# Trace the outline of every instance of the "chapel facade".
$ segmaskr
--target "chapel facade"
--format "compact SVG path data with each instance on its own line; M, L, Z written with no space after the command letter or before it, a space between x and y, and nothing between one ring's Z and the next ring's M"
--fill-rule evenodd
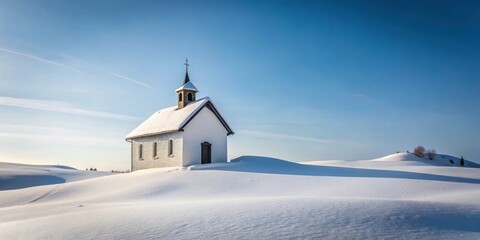
M167 167L185 167L198 164L203 164L223 162L227 162L227 136L235 134L221 115L209 97L197 99L198 90L190 80L188 72L188 61L187 59L185 76L182 85L176 91L177 106L162 109L156 112L126 136L126 140L131 144L131 171L135 171L143 169Z

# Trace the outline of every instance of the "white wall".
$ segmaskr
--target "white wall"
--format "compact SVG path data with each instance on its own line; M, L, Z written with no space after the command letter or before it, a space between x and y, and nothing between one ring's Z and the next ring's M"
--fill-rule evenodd
M208 142L212 144L211 148L212 154L212 163L219 162L227 162L227 131L212 111L205 107L187 124L188 125L184 128L183 137L183 166L188 166L196 164L201 164L201 142Z
M138 170L151 168L172 167L182 167L182 157L183 153L182 148L183 142L182 138L183 132L175 132L172 133L148 137L133 139L131 143L132 145L132 162L131 170L134 171ZM169 138L173 140L173 156L168 156L168 142ZM141 143L143 146L143 159L139 159L139 146ZM156 159L153 155L153 150L154 142L157 142L157 156Z

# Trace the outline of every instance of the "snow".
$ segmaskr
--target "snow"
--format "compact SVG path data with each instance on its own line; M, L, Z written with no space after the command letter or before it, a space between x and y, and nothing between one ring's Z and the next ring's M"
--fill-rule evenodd
M480 168L474 168L431 165L404 154L396 154L373 160L345 161L325 161L302 163L295 163L267 157L247 156L238 158L229 163L221 163L180 168L149 169L126 174L118 174L72 181L67 177L65 183L0 191L0 239L231 239L372 239L480 239ZM11 165L10 172L21 172L23 168ZM3 177L8 171L0 171L0 185L4 184Z
M187 82L180 87L181 88L176 89L176 92L183 90L189 90L193 91L198 92L198 89L196 88L192 82L189 81Z
M130 133L125 137L128 139L171 132L179 131L188 121L192 117L208 102L211 101L208 97L205 97L189 104L181 109L177 109L177 106L175 106L163 109L156 112L146 120Z
M108 175L111 173L92 171L78 171L77 169L66 166L58 165L33 165L13 163L4 163L0 162L0 190L8 190L43 185L55 184L75 181Z
M448 155L442 154L436 154L431 161L427 156L421 157L423 158L417 156L413 154L403 153L398 154L394 154L380 158L375 161L396 161L400 160L405 161L414 161L425 164L429 165L442 166L460 166L460 158ZM471 161L464 159L464 167L471 167L480 168L480 164L475 163Z

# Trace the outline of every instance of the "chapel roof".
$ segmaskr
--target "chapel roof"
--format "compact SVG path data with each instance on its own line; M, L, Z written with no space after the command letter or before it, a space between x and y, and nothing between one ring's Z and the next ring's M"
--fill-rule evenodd
M179 109L175 106L163 109L156 112L131 132L126 137L127 140L131 139L168 133L179 131L182 131L187 124L205 107L211 110L216 116L228 132L228 136L234 133L213 104L209 97L205 97L196 101L192 102L183 108Z

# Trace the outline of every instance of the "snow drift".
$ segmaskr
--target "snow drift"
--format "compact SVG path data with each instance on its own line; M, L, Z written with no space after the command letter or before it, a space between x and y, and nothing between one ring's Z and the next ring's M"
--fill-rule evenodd
M0 238L11 239L112 239L116 238L133 239L206 239L261 239L322 238L327 239L350 238L421 238L428 239L451 238L480 239L480 169L429 165L422 162L405 160L402 153L381 159L360 161L332 161L303 164L265 157L247 156L236 159L230 163L195 166L188 168L149 169L131 173L106 176L50 185L0 191Z
M397 153L377 159L371 161L413 161L429 165L442 166L462 167L480 168L480 164L475 163L471 161L465 160L463 166L461 164L461 159L456 157L444 154L436 154L432 160L428 159L427 156L419 157L413 154L409 153Z
M58 165L34 165L11 163L4 163L0 162L0 190L10 190L43 185L56 184L75 181L108 175L109 173L93 171L78 171L77 169L66 166Z

